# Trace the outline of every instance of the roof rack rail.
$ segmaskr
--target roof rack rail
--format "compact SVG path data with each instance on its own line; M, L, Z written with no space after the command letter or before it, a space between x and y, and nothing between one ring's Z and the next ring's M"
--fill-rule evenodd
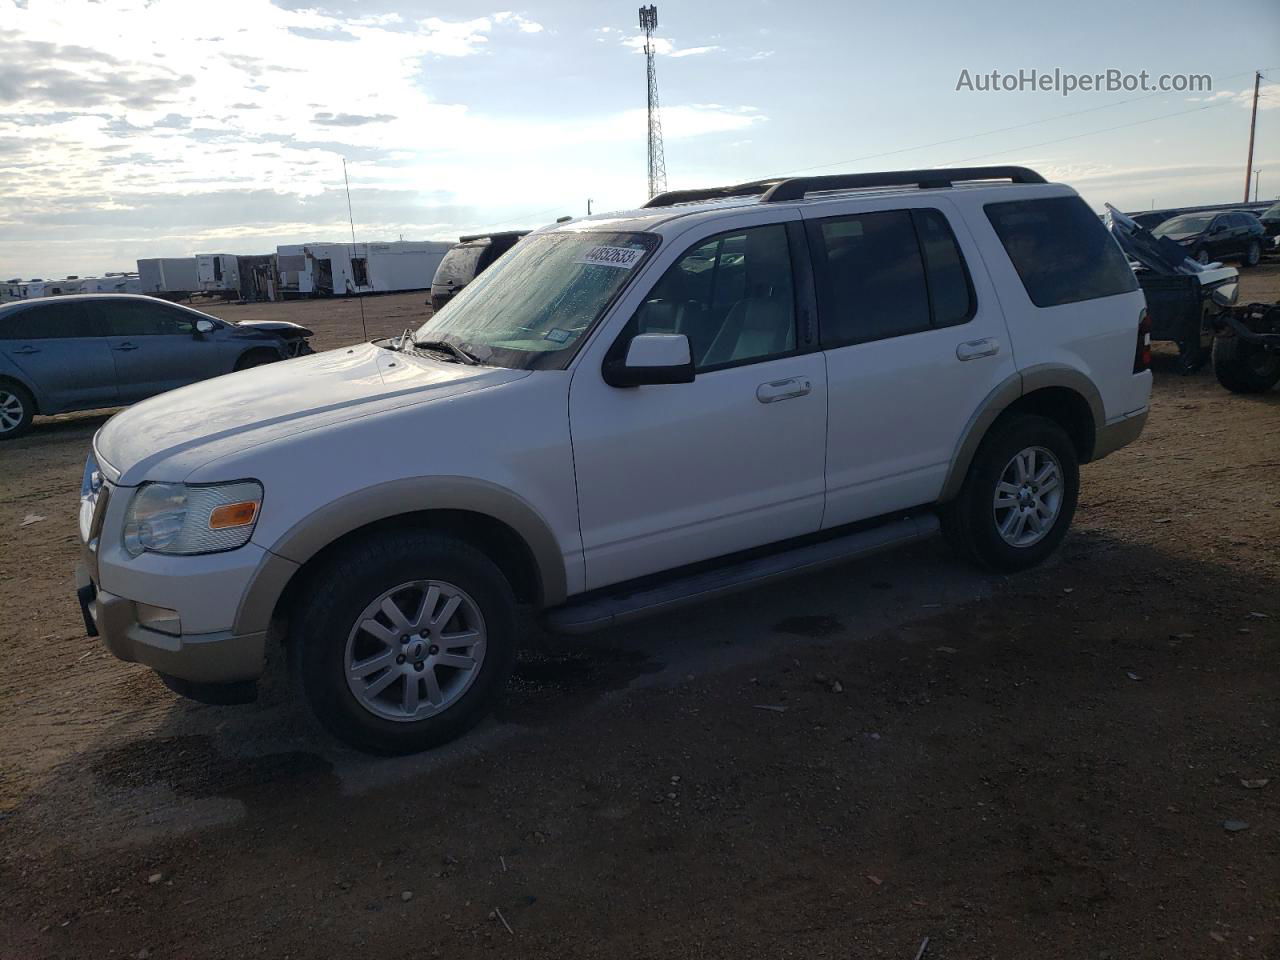
M459 237L459 242L464 243L480 240L511 236L523 236L531 232L529 229L516 230L496 231L484 233L465 235Z
M988 167L945 168L858 174L843 174L790 178L783 181L761 196L761 203L801 200L809 192L843 190L896 186L915 186L921 189L947 188L958 182L994 180L1008 180L1014 183L1042 184L1046 182L1041 175L1027 168L1018 166L986 166Z
M654 195L642 208L664 207L682 203L746 196L760 195L786 181L784 177L755 181L720 187L669 191Z
M645 204L645 209L706 200L758 195L763 203L796 201L811 192L860 189L897 186L915 186L921 189L947 188L958 182L1002 180L1025 184L1042 184L1046 182L1040 174L1024 166L1004 166L932 169L769 179L722 187L672 191L656 195Z

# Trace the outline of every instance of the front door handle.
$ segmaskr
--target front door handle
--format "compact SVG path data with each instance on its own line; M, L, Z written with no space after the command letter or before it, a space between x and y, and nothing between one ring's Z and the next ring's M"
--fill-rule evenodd
M790 378L761 384L758 388L756 394L758 401L766 404L802 396L809 394L812 389L811 381L807 378Z
M16 355L32 355L41 352L39 348L33 347L28 345L11 351Z
M966 361L997 354L1000 348L1000 342L994 338L985 338L961 343L956 347L956 355L959 360Z
M127 342L117 345L114 349L121 352L126 352L138 349L137 345Z

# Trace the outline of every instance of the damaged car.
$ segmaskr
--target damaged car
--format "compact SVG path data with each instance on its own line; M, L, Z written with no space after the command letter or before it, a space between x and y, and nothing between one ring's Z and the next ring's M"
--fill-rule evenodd
M234 323L152 297L117 294L47 297L0 305L0 440L13 439L28 430L34 416L126 405L181 386L244 369L312 353L309 329L287 321L249 320Z

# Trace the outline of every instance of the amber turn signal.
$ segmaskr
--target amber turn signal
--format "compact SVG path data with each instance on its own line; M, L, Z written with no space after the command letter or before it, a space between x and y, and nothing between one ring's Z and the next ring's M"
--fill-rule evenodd
M212 511L208 524L209 528L215 530L245 526L253 523L259 504L255 500L236 503L226 504L217 507Z

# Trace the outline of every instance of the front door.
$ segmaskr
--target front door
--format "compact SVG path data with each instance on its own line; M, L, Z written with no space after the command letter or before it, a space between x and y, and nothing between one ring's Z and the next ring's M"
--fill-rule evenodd
M807 220L806 227L813 256L818 293L820 336L826 353L830 402L827 462L827 498L824 529L933 502L939 495L965 426L986 397L1016 370L1004 319L971 241L958 218L954 227L941 207L918 205L907 209L862 211L854 200L848 212Z
M159 300L103 298L92 302L109 333L108 342L117 372L120 403L131 403L156 394L227 372L216 342L211 339L195 337L194 323L197 315Z
M809 348L799 328L787 225L775 223L735 230L699 240L683 249L645 297L614 344L622 345L637 333L682 333L689 337L696 370L693 383L617 388L605 384L597 358L575 370L569 404L587 589L598 587L816 531L821 524L827 397L823 356Z
M0 353L34 385L41 411L46 413L114 406L117 402L116 375L108 345L84 301L69 298L31 306L15 311L0 321Z

